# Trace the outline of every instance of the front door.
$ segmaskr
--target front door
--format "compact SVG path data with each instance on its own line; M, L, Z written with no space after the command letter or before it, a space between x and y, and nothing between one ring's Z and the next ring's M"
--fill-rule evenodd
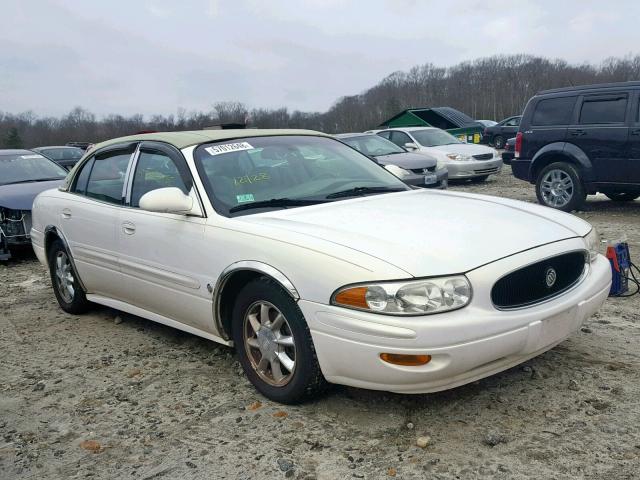
M184 324L215 334L212 312L212 295L207 289L207 284L216 281L207 275L208 268L198 254L216 246L206 243L204 233L206 220L203 215L182 215L144 211L139 208L140 199L145 193L159 188L176 187L194 198L195 203L199 203L188 167L181 153L172 147L154 142L143 142L140 146L127 194L127 208L123 208L118 228L120 264L128 292L128 303Z

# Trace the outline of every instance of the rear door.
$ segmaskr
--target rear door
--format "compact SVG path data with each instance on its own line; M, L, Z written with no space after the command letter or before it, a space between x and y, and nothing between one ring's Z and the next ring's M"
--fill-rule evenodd
M628 142L629 128L626 122L628 108L630 104L628 92L601 94L585 94L580 97L574 123L568 129L567 141L576 145L588 156L594 168L595 177L598 183L603 182L629 182Z
M126 292L120 272L117 248L117 226L124 199L126 174L136 143L114 146L98 152L82 165L76 176L65 201L58 206L60 218L60 227L69 245L78 273L88 292L122 300Z
M631 125L629 133L629 159L627 167L628 181L635 183L640 184L640 92L636 92L634 96L633 106L631 110Z

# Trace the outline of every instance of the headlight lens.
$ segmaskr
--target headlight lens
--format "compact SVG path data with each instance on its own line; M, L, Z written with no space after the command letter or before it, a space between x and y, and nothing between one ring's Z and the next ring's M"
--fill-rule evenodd
M433 278L421 280L394 282L384 282L345 287L338 290L332 295L331 303L334 305L377 313L393 315L422 315L439 313L464 307L469 303L472 293L471 285L465 276L456 276Z
M589 251L589 255L590 263L594 261L600 251L600 238L598 233L595 227L587 234L583 237L585 241L587 249Z
M467 161L471 159L471 156L462 154L450 153L446 154L446 156L450 159L458 161Z
M407 170L395 165L386 165L385 168L396 176L402 179L402 178L406 178L411 176L412 174L413 173L408 170Z

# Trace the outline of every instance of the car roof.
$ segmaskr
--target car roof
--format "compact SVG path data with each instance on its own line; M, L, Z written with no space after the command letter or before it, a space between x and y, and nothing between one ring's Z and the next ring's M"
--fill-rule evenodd
M585 85L574 86L551 89L540 91L535 95L542 95L554 93L569 92L586 90L597 89L619 88L636 87L640 87L640 81L629 81L627 82L622 82L608 83Z
M335 134L334 137L339 138L348 138L366 136L373 136L376 134L374 133L364 133L358 132L356 133L347 133Z
M223 129L219 130L208 130L165 132L150 133L133 135L111 139L97 144L90 152L94 152L99 149L107 146L125 142L142 141L155 141L167 143L172 145L179 149L204 143L219 141L254 137L271 136L301 135L330 137L330 135L315 131L299 129Z
M63 145L59 146L46 146L36 147L31 150L37 151L47 149L59 148L70 149L78 149L80 148L75 146L69 145Z
M435 127L392 127L387 129L388 130L412 131L423 130L441 130Z
M0 149L0 156L5 155L24 155L33 154L33 151L24 149Z

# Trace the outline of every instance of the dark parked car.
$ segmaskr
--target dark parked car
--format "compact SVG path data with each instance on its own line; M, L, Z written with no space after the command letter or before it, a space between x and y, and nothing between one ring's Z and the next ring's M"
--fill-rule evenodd
M513 116L505 119L493 126L486 127L484 131L482 141L492 145L498 149L502 149L509 138L515 137L518 130L521 119L521 116Z
M9 250L10 246L30 243L31 218L31 212L34 199L40 192L60 186L68 172L54 162L39 154L26 150L0 150L0 261L7 260L11 257Z
M44 147L39 147L32 149L33 151L41 154L54 161L63 167L69 170L81 159L85 152L83 149L77 147L65 146L46 146Z
M507 165L511 165L511 163L515 155L515 137L508 139L505 144L504 149L501 155L502 157L503 163Z
M335 135L338 139L357 150L372 158L406 183L413 186L445 189L448 185L448 169L442 165L438 165L438 161L432 156L425 154L412 153L386 139L375 134L363 133L348 133Z
M640 196L640 119L639 115L640 81L552 89L540 92L530 99L525 109L519 131L516 138L515 158L512 162L513 173L518 178L535 183L538 200L544 205L566 211L571 211L580 208L588 194L601 192L614 201L632 201Z

